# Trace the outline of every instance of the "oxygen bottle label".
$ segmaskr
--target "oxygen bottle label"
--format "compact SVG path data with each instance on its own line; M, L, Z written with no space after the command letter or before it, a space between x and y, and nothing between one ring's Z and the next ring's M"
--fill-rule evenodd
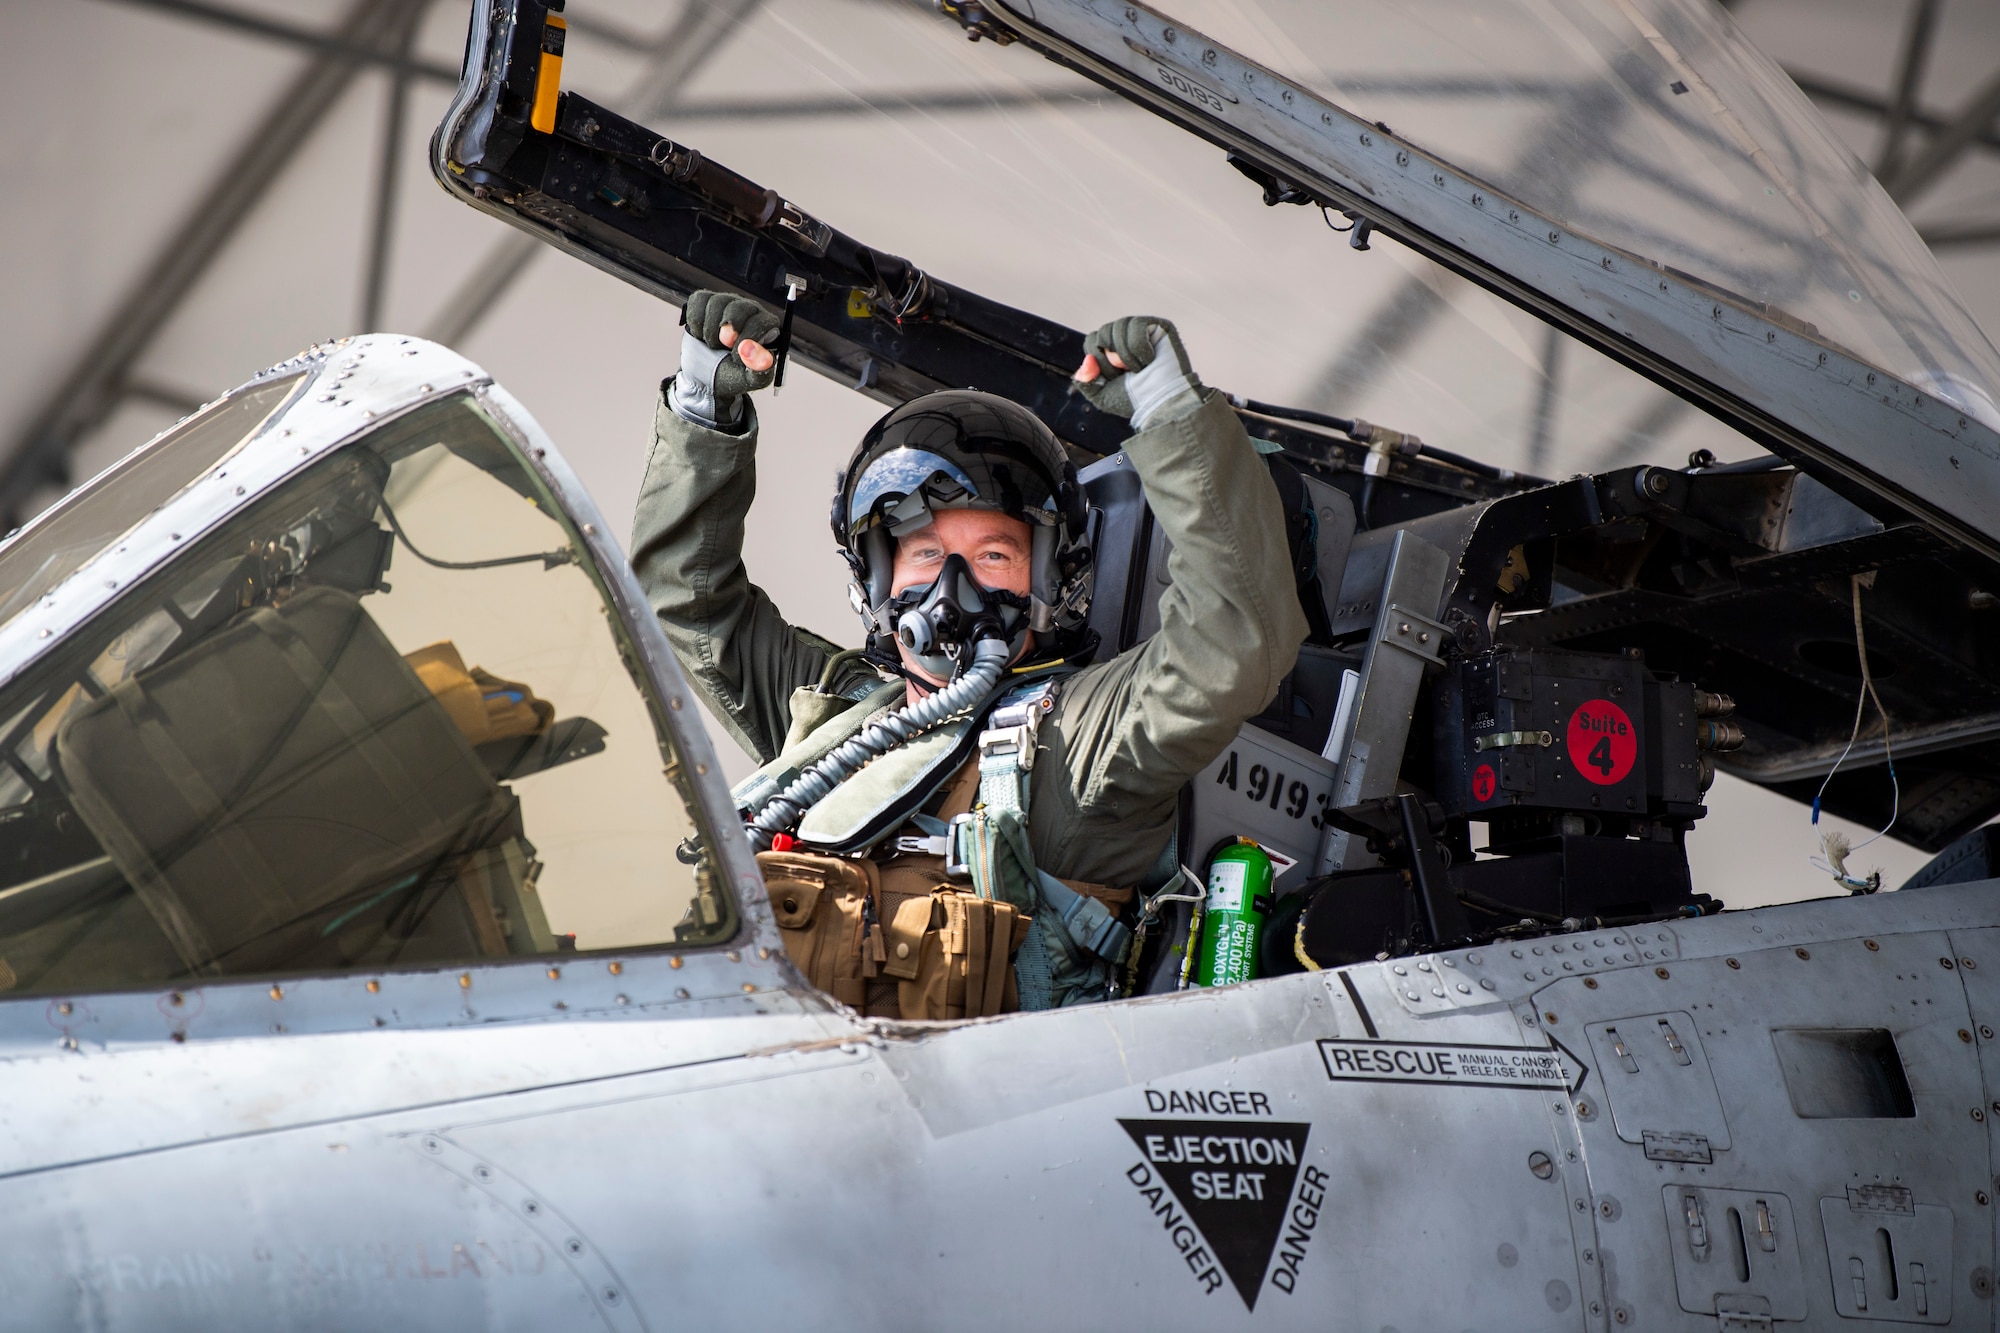
M1271 860L1256 844L1242 843L1221 850L1212 863L1201 925L1201 964L1198 984L1215 987L1253 979L1257 974L1257 953L1274 876Z
M1249 867L1239 860L1217 862L1212 868L1206 902L1206 911L1210 913L1237 913L1243 910Z

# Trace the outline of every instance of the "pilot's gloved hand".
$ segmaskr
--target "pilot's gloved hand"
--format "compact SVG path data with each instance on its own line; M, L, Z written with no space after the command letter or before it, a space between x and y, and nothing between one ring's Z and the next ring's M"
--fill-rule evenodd
M711 290L697 290L690 295L683 310L683 336L680 368L673 379L669 399L674 411L686 420L715 429L738 425L743 416L742 396L772 383L776 359L770 348L780 329L780 318L757 302Z
M1152 316L1130 316L1104 324L1086 339L1087 356L1074 377L1080 391L1099 409L1130 418L1138 431L1158 422L1176 419L1195 410L1202 401L1203 386L1190 368L1185 350L1173 322Z

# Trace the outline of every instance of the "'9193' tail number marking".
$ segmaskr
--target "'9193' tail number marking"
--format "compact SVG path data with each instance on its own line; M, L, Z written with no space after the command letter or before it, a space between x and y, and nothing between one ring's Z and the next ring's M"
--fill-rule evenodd
M1323 806L1326 798L1322 793L1316 800L1307 783L1260 763L1253 763L1239 776L1239 754L1232 749L1217 772L1216 782L1294 820L1308 819L1311 827L1320 828L1322 817L1313 811L1314 805Z

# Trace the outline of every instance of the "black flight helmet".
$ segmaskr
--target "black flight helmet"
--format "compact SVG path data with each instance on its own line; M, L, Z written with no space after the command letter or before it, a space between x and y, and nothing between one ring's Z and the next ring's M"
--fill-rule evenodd
M890 594L895 539L928 525L938 509L962 508L995 511L1027 522L1032 535L1031 590L1028 598L988 591L983 599L999 616L1016 650L1029 628L1037 634L1037 659L1068 656L1083 648L1093 580L1085 498L1073 465L1048 427L1025 407L993 395L967 389L925 394L889 412L870 428L838 480L832 513L832 530L851 568L850 602L864 621L872 656L893 662L899 619L914 623L907 613L945 596L956 597L956 588L939 588L965 569L960 560L932 585ZM946 677L961 654L911 642L911 648L932 673Z

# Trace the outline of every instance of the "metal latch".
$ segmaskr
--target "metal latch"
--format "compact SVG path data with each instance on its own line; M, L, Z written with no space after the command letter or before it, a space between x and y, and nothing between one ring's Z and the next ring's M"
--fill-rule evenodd
M1691 1190L1683 1193L1684 1222L1688 1232L1690 1249L1696 1259L1707 1260L1710 1242L1702 1210L1700 1196Z
M1475 738L1474 747L1476 752L1506 747L1527 746L1550 747L1553 743L1552 733L1546 730L1502 732Z
M1639 1072L1638 1064L1623 1041L1615 1027L1608 1027L1605 1034L1611 1039L1614 1052L1627 1074L1635 1074Z
M933 855L943 856L947 854L949 838L945 835L926 836L910 835L900 835L895 840L895 850L900 854Z
M1676 1058L1678 1063L1684 1067L1692 1064L1691 1058L1667 1019L1659 1019L1658 1025L1667 1047Z

